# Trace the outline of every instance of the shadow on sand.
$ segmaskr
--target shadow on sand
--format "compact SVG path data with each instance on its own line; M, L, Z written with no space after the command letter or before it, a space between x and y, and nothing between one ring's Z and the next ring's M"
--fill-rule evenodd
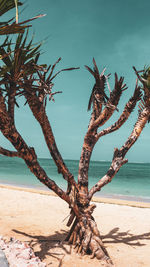
M62 261L65 255L67 254L71 254L71 246L66 246L65 242L64 241L67 234L67 232L63 230L62 230L59 232L56 231L55 234L49 236L37 235L33 235L17 230L13 229L12 231L16 233L24 236L29 238L29 241L27 241L30 247L31 247L35 250L34 248L38 246L38 252L35 252L35 255L39 257L42 261L48 256L50 256L58 260L58 267L61 267L62 265Z
M146 244L141 242L141 241L148 240L150 240L150 232L145 233L137 235L135 234L130 233L130 230L123 232L120 231L118 227L117 227L113 229L106 235L101 235L101 237L103 241L103 243L107 244L112 243L123 243L127 245L136 246L143 246Z
M36 257L37 256L42 260L43 260L48 256L50 256L58 260L58 267L62 267L62 261L65 255L67 254L71 254L71 247L66 245L64 241L67 234L67 232L63 230L59 232L56 231L54 235L47 236L39 235L31 235L30 233L26 233L18 230L12 229L16 233L24 236L30 238L29 245L34 249L38 244L39 250L38 248L38 252L35 252ZM118 227L117 227L113 229L106 235L101 235L103 242L106 246L111 243L123 243L127 245L134 246L142 246L146 245L143 240L150 240L150 232L137 235L130 233L130 231L122 232L120 231ZM53 263L49 263L50 266Z

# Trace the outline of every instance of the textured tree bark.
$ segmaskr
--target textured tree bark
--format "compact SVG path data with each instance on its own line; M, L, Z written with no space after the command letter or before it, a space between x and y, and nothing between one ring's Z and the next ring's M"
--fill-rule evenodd
M49 188L54 191L57 195L63 199L69 204L70 204L70 199L68 195L60 188L57 186L55 182L48 177L44 170L40 165L38 162L36 154L33 147L28 147L27 145L21 136L16 129L14 123L13 125L12 120L7 111L7 109L2 94L0 94L0 129L3 134L11 143L17 151L18 152L13 152L2 148L0 149L0 153L11 157L14 156L18 156L22 158L25 162L32 173L44 184Z
M110 97L109 97L104 109L103 109L98 118L97 118L90 124L89 131L97 130L99 127L104 125L110 118L113 114L116 109L119 102L121 96L124 90L126 90L126 84L123 84L124 79L122 76L118 81L118 77L116 73L115 74L115 83L114 90L111 92Z
M14 116L15 104L16 88L15 83L10 82L9 88L9 92L7 93L9 93L8 102L8 113L11 118L12 125L13 124L15 123Z
M97 225L92 215L94 209L95 209L96 205L94 204L84 206L81 202L79 207L78 204L75 208L74 206L74 211L76 215L76 217L73 223L69 233L66 239L70 244L72 244L78 253L81 253L81 255L90 254L92 259L93 258L95 257L99 260L103 260L107 265L108 266L112 266L113 264L105 247L101 239L99 231L97 227Z
M48 148L53 159L58 169L58 173L60 173L63 175L64 179L68 181L68 183L76 187L77 189L77 185L72 174L70 172L65 164L61 155L57 147L53 133L50 123L46 114L45 108L36 95L37 94L33 94L31 95L27 93L26 96L29 106L34 116L39 123L43 132L44 137ZM26 90L28 91L28 89L26 86Z
M125 106L125 107L121 115L118 120L114 124L107 128L99 132L96 136L96 140L97 142L99 138L105 135L113 132L119 129L128 119L131 113L134 109L137 103L137 101L139 101L141 97L141 95L140 86L139 88L136 84L135 90L133 95Z
M88 189L88 173L90 160L94 145L95 145L96 139L94 134L92 133L87 132L86 136L85 134L84 142L81 153L81 155L79 163L78 181L79 189L84 188L86 193L87 193Z

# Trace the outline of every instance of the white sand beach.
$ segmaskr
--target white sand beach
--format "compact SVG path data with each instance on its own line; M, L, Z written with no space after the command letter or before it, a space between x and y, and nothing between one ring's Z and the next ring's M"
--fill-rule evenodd
M0 235L7 237L14 237L29 244L33 249L36 255L44 262L46 262L47 266L79 267L84 265L85 267L102 266L96 259L92 259L88 256L83 257L75 253L75 251L66 244L61 243L65 238L66 233L68 229L66 225L68 219L64 220L69 213L68 205L62 200L57 197L46 192L42 192L34 190L6 186L2 185L0 189ZM138 203L124 202L120 200L102 199L96 199L100 201L108 203L96 203L97 207L94 212L94 216L98 225L103 241L110 255L113 262L116 267L150 267L150 261L150 203Z

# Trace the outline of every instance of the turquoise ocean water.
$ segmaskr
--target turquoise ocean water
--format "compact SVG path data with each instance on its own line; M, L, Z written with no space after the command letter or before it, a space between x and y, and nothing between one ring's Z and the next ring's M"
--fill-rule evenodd
M101 191L96 194L97 196L118 198L122 199L137 200L141 201L150 202L150 163L128 163L124 165L113 179L111 183L105 186ZM0 183L3 184L19 186L26 187L32 187L37 189L48 190L44 185L42 185L26 166L23 160L16 158L9 158L4 156L0 156ZM106 172L110 166L110 162L104 162L92 161L90 165L89 176L89 188L95 184ZM55 165L52 160L48 159L39 159L40 164L45 170L50 178L54 180L60 186L65 189L67 185L61 175L57 173L57 169ZM78 161L74 160L66 160L65 162L67 166L72 173L77 179L78 171Z

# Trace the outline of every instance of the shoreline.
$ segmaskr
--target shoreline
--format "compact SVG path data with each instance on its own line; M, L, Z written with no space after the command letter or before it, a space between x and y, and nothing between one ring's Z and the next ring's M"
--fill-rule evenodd
M130 197L127 197L127 199L123 199L118 197L119 198L110 197L112 196L107 197L103 196L96 196L92 198L92 200L93 202L110 204L114 204L118 205L134 207L141 208L150 208L150 203L142 201L143 200L139 198L139 200L131 200ZM58 197L55 193L51 191L51 192L47 190L43 190L36 188L21 186L5 184L0 184L0 188L8 189L13 190L28 192L29 192L42 195L48 195Z

